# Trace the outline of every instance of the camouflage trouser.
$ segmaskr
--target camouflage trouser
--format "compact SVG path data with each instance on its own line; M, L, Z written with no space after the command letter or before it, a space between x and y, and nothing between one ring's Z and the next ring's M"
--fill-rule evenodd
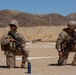
M15 66L15 56L6 56L6 59L7 67L12 68L16 67Z
M65 53L62 57L59 57L58 62L59 65L66 65L68 56L69 54L69 52Z
M24 50L24 54L22 54L22 60L21 67L24 68L26 67L25 64L28 60L27 61L28 55L28 51L26 50Z
M66 53L61 57L59 57L58 62L59 65L66 65L68 56L69 55L69 51ZM76 54L75 52L74 58L72 62L72 65L76 66Z
M16 64L15 61L15 56L14 51L7 51L6 58L7 67L12 68L14 68Z
M15 53L17 52L10 50L12 51L8 50L6 53L6 59L7 67L12 68L14 68L16 64L16 62L15 58L16 54ZM21 67L25 67L25 64L27 60L28 55L28 51L23 51L26 52L27 55L20 54L22 55L22 60Z

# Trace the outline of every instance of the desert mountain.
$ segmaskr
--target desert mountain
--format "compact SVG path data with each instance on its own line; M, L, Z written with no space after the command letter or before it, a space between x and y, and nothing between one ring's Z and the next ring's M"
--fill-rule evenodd
M52 25L57 26L62 25L66 25L69 20L71 19L76 20L76 13L70 14L66 16L62 16L62 15L56 13L48 14L32 14L18 11L12 10L7 10L9 9L5 10L1 10L0 13L0 27L4 27L8 26L9 22L13 19L17 20L18 22L19 20L19 24L21 27L26 26L30 27L33 26L51 26Z
M66 16L67 18L76 20L76 12L72 13Z

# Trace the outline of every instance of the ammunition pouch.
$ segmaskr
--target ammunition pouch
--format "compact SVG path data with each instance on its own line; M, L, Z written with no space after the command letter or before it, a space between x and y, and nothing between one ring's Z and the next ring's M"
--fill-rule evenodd
M17 48L15 55L21 56L22 54L22 50L19 48Z
M4 45L4 44L1 43L1 50L4 51L8 50L9 48L9 44Z

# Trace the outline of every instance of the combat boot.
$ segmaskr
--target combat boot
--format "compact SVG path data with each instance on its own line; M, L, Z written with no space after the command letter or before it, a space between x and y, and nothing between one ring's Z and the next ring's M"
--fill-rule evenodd
M27 68L25 62L26 64L26 60L22 60L21 68Z
M76 61L73 61L72 64L74 66L76 66Z
M21 68L26 68L26 65L25 64L21 64Z
M72 63L73 66L76 66L76 52L73 60Z

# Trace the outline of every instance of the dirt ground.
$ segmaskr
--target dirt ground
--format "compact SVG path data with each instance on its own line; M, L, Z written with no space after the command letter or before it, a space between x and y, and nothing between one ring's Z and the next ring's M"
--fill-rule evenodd
M42 42L30 43L30 42L26 44L26 49L30 50L29 51L29 58L28 58L31 63L31 74L30 75L75 75L76 73L76 66L72 66L71 63L73 59L73 57L75 53L70 53L69 57L67 61L67 65L65 66L58 66L57 63L58 58L58 54L55 48L55 42L51 43L53 42ZM16 68L12 68L10 69L6 67L6 63L5 56L3 53L4 52L0 50L0 75L29 75L27 72L27 69L24 69L20 68L21 62L21 56L17 56L16 59ZM27 62L26 65L27 67Z

